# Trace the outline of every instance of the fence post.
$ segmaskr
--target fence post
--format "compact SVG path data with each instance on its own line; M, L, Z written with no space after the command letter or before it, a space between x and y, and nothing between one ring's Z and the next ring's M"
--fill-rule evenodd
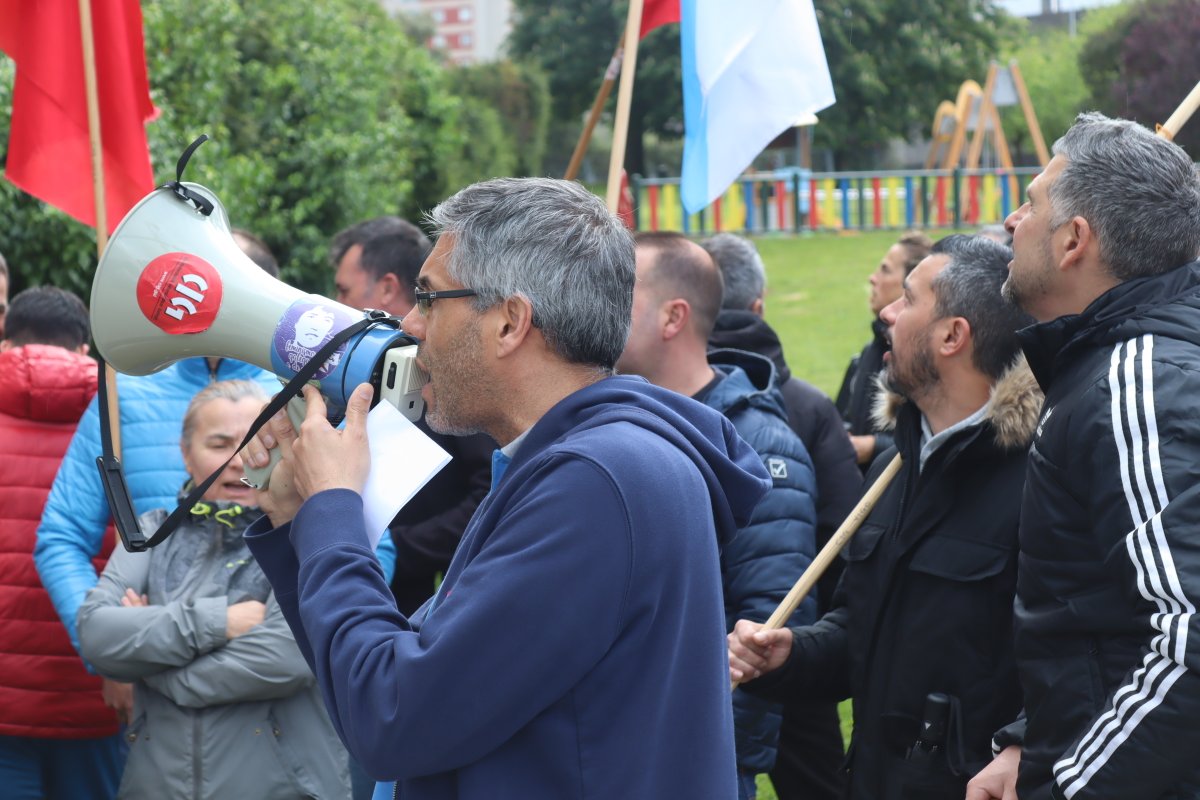
M754 229L754 222L755 216L753 182L747 179L742 182L743 200L746 210L745 233L751 233Z
M629 176L629 186L633 201L633 228L636 232L641 230L641 213L640 190L640 182L641 176L635 173Z
M1012 177L1011 173L1006 172L1002 172L1000 177L1001 197L1001 207L1003 219L1006 219L1012 213L1012 202L1011 185Z
M881 181L878 176L873 176L871 181L873 196L873 227L877 229L882 228L882 200Z
M904 180L905 192L905 224L908 229L914 228L915 223L915 199L914 194L915 188L912 176L905 176Z
M794 172L792 178L793 214L793 233L800 233L802 226L802 184L800 172Z
M811 172L808 179L809 193L809 226L812 231L816 231L819 226L820 219L818 203L818 194L817 183Z
M851 228L850 219L849 185L849 179L842 177L839 181L839 192L841 196L841 205L843 230L848 230Z
M768 181L761 181L758 185L758 190L762 220L762 232L769 232L771 223L770 206L770 190Z
M922 175L920 179L921 217L921 224L925 227L932 227L930 216L930 196L928 175Z
M953 171L951 178L952 184L952 200L954 209L953 218L953 226L956 230L962 227L963 216L961 206L961 173L960 169L956 167Z

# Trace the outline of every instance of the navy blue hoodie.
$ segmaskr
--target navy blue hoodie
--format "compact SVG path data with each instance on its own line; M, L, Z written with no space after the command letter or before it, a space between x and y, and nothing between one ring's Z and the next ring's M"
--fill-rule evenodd
M368 545L359 495L346 490L330 490L309 498L291 525L271 531L257 525L246 537L319 680L331 717L351 753L378 779L398 779L397 796L406 800L433 798L685 798L723 800L736 796L733 734L718 548L741 528L771 484L760 460L724 417L698 403L630 376L606 378L563 399L531 429L499 483L480 505L421 624L400 615Z

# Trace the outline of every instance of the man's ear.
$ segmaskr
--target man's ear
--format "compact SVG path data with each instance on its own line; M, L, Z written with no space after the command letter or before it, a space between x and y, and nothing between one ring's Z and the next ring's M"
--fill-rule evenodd
M410 289L401 286L398 277L393 273L388 272L376 280L376 291L381 301L379 305L383 308L391 307L410 293Z
M13 348L14 345L10 339L0 339L0 352L4 352Z
M1095 241L1095 236L1087 220L1080 216L1075 216L1065 223L1057 233L1058 245L1064 250L1057 266L1060 270L1065 271L1081 266L1092 245Z
M523 295L514 295L502 301L496 308L497 313L492 328L494 335L496 348L495 353L498 358L503 358L516 352L534 329L532 321L533 313L531 301Z
M661 308L662 330L662 336L664 340L670 340L674 338L686 329L689 323L691 316L690 304L684 298L674 298L664 302Z
M765 317L765 303L763 298L759 297L753 301L749 308L751 312L760 317Z
M963 352L968 348L971 342L971 331L970 324L964 317L949 317L941 321L941 328L939 341L935 343L939 353L944 357L950 357Z

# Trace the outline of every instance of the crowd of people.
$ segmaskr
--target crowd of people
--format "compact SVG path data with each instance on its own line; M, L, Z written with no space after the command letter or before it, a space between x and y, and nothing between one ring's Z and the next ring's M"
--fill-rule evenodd
M434 238L397 216L366 220L332 237L329 264L338 302L402 317L428 379L421 429L453 455L450 465L412 499L373 548L362 517L371 386L355 389L340 427L330 425L320 393L308 386L303 425L277 414L240 453L236 450L279 379L258 367L224 358L187 358L152 376L118 378L122 462L143 527L155 528L196 483L229 462L171 539L144 553L116 548L95 460L102 450L88 310L73 293L41 285L8 297L9 267L0 259L0 691L0 795L24 798L755 798L758 776L768 773L780 800L1023 800L1196 797L1200 651L1193 629L1200 557L1189 528L1200 516L1200 426L1187 410L1200 367L1200 176L1181 148L1132 123L1083 113L1002 229L932 240L917 231L902 234L870 276L870 340L851 363L835 402L789 370L780 338L765 319L766 269L751 240L726 233L698 242L676 233L632 233L581 185L550 179L497 179L466 187L429 213ZM879 497L833 565L780 628L764 624L865 492L878 482ZM237 230L235 241L256 265L277 277L278 265L261 239ZM282 456L265 491L242 483L245 466L265 466L274 450ZM854 734L843 742L837 703L852 699Z

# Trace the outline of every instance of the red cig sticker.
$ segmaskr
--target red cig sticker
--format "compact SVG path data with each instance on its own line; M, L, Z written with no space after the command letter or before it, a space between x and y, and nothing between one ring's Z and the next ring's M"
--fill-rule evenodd
M143 269L136 288L138 304L145 317L165 332L172 335L200 333L210 328L220 308L222 297L222 285L219 273L210 263L193 254L172 251L157 257Z

